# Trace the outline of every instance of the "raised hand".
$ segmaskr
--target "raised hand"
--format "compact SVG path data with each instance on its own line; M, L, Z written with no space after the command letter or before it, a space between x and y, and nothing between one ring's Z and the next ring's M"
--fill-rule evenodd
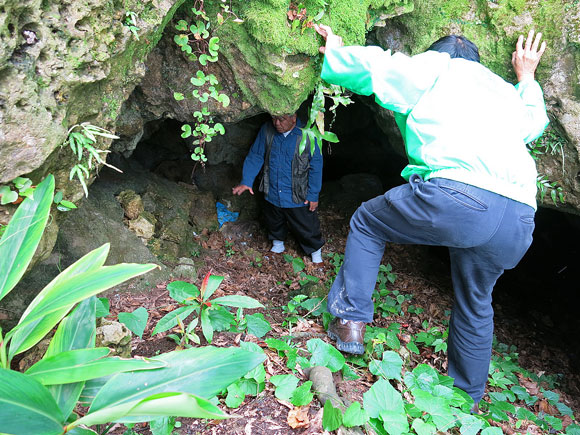
M319 47L319 51L324 54L326 48L334 48L341 47L344 45L341 37L337 35L332 31L331 27L321 24L319 25L315 24L314 27L317 33L321 35L326 42L326 45Z
M533 29L529 31L528 36L525 42L525 47L523 44L524 36L520 35L516 44L516 51L513 52L512 57L512 64L519 83L520 82L526 79L534 79L535 71L546 48L546 42L539 43L543 34L538 32L534 40L534 31Z

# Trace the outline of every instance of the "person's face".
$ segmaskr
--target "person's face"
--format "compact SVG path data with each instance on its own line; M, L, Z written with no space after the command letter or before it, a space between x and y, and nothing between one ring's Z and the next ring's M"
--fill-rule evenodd
M272 121L275 128L279 133L284 133L289 131L293 129L296 124L296 114L291 114L293 115L272 116Z

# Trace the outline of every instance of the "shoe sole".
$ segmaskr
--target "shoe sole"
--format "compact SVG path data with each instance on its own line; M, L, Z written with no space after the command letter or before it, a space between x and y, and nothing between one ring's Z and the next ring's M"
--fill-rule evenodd
M336 342L336 348L344 352L352 354L360 355L364 354L364 346L357 342L343 342L336 334L329 330L328 329L327 334L330 338Z

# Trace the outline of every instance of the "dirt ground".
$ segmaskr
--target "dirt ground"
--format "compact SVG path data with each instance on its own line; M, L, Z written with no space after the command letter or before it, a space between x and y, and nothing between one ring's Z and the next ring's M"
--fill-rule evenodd
M287 304L298 288L292 266L280 255L268 252L270 245L263 231L253 231L239 237L240 232L224 227L223 231L200 236L201 255L195 260L200 262L199 281L208 272L226 277L215 295L238 294L254 297L268 308L261 311L273 328L262 340L249 335L226 332L216 333L212 346L232 346L242 340L253 341L262 347L268 356L265 364L267 376L292 373L281 358L264 343L264 338L278 338L289 333L282 325L286 314L279 308ZM440 323L445 319L452 305L452 293L445 251L424 247L388 245L385 254L384 263L390 263L398 277L392 287L404 294L412 294L412 303L424 309L423 315L406 318L397 317L396 322L404 322L409 334L418 331L422 320ZM294 411L292 405L275 398L272 385L266 381L266 389L257 396L248 396L238 409L225 409L233 418L222 421L206 421L190 419L178 419L181 423L180 434L246 435L251 434L323 434L321 404L315 399L303 412L304 427L294 429L289 426L289 417ZM580 375L572 370L565 352L540 339L526 324L526 320L504 316L502 306L496 306L496 334L499 342L517 346L520 358L519 365L534 374L562 373L559 391L562 400L580 416ZM159 318L178 306L169 297L165 283L143 293L124 293L111 296L111 319L121 312L130 312L143 305L149 312L150 318L142 340L135 336L132 343L133 355L150 356L175 349L176 344L164 334L150 335ZM325 253L343 253L348 229L348 219L333 210L325 210L319 213L327 242L323 249ZM346 381L335 374L335 383L340 395L351 401L362 401L362 395L375 381L374 376L366 370L359 379ZM324 265L313 265L305 255L305 272L324 281L332 278L334 267L325 255ZM427 363L444 373L447 365L444 354L424 351L415 358L414 364ZM328 341L321 324L311 321L303 331L304 343L311 338L319 338ZM303 255L295 242L291 239L286 243L287 253L295 257ZM381 317L375 320L374 325L386 327L393 320ZM137 433L150 434L146 423L133 428ZM238 234L231 242L223 234ZM123 434L123 429L119 427L113 433ZM261 259L258 266L255 261L257 256ZM286 280L293 280L289 286Z

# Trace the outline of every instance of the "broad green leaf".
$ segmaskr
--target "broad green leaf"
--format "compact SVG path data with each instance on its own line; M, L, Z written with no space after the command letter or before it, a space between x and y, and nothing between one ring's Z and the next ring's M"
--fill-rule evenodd
M149 421L159 416L170 416L213 419L223 419L228 417L219 408L205 399L192 394L182 393L167 392L151 395L143 399L112 406L106 407L97 411L92 411L69 426L74 427L82 424L89 426L111 422L138 422Z
M331 432L337 430L342 424L343 417L342 412L340 408L336 408L332 405L331 400L327 399L324 405L323 412L322 425L324 430Z
M416 435L432 435L437 433L437 428L433 424L424 422L422 419L418 418L413 421L412 425L412 429L418 434Z
M215 348L210 346L203 348L193 348L160 355L155 358L167 363L166 367L153 370L123 373L115 375L102 387L93 401L90 412L143 399L153 394L165 392L180 392L193 394L206 398L210 398L214 396L265 360L265 355L247 351L237 348Z
M238 408L243 402L245 398L245 394L236 383L235 383L227 387L227 395L225 401L226 405L230 408Z
M460 417L459 420L461 425L460 430L461 435L476 435L480 431L484 424L484 419L471 415L466 414Z
M275 395L278 399L288 401L298 386L299 380L296 376L289 374L287 375L275 375L270 378L269 381L276 386Z
M174 327L178 324L178 318L183 322L193 312L198 308L194 306L184 306L172 311L167 314L161 319L159 321L151 334L154 335L166 331Z
M22 315L19 323L19 329L12 329L13 335L10 346L9 358L26 350L38 343L58 322L69 310L72 306L67 306L53 313L42 317L26 326L21 326L31 311L39 306L44 304L44 302L56 289L84 273L97 270L103 266L109 251L110 244L105 244L87 254L67 268L51 281L32 301Z
M184 99L186 97L182 94L184 93L174 92L173 96L176 101L180 101Z
M363 426L367 422L369 418L365 410L361 408L360 402L353 402L345 411L343 417L343 426L348 427Z
M314 394L310 390L312 385L312 381L307 381L301 385L301 386L294 390L290 399L291 403L296 406L304 406L310 403L314 399Z
M379 379L367 392L363 394L364 404L364 408L371 418L378 418L382 410L387 410L406 415L401 394L387 381L383 379Z
M279 351L289 351L293 349L288 343L279 339L271 338L269 338L265 340L265 342L269 348Z
M174 435L173 431L175 427L176 422L174 417L160 417L150 421L149 424L152 435Z
M206 339L208 343L211 343L213 336L214 331L208 314L208 309L203 309L205 310L202 310L200 318L201 318L201 325L203 334Z
M61 352L77 349L91 348L95 346L96 326L96 305L99 299L94 296L83 301L66 317L61 321L57 330L45 354L45 358L56 355ZM73 410L84 387L84 382L46 386L57 402L62 412L65 419L67 419Z
M443 398L434 396L426 391L420 389L416 389L411 391L415 398L415 406L426 413L430 414L435 424L440 431L446 431L456 425L456 419L451 410L449 403L449 401Z
M46 323L45 317L50 318L55 324L77 303L86 298L97 294L129 279L149 271L159 266L152 264L120 264L113 266L105 266L93 271L82 273L53 286L50 291L20 322L11 332L15 332L32 323L39 320ZM11 356L21 352L34 345L43 335L35 342L27 339L28 347L21 345L14 351L10 348ZM55 318L57 312L59 317Z
M378 418L369 418L369 420L368 424L377 435L388 435L388 433L385 429L383 422Z
M19 195L16 191L12 191L9 189L7 189L1 193L2 197L1 195L0 205L4 205L9 204L18 200Z
M147 310L143 307L139 307L131 313L122 312L118 314L118 318L120 322L126 325L129 330L130 330L140 338L142 338L142 336L146 327L149 316Z
M342 371L342 376L344 380L355 380L360 378L360 377L348 364L344 364L344 365L341 371Z
M99 435L98 433L90 429L78 427L76 427L72 429L68 431L67 431L66 435Z
M174 281L167 285L167 289L171 298L180 303L183 303L187 300L196 298L200 296L200 292L196 285L183 281Z
M387 432L391 435L400 435L408 432L409 428L406 414L397 411L387 410L382 410L379 415L382 421Z
M46 388L30 377L15 371L0 368L0 419L2 432L18 435L58 435L62 433L64 418L54 399Z
M382 361L374 360L369 364L369 369L371 373L378 376L382 376L387 379L396 379L400 381L403 362L400 356L396 352L390 351L383 352Z
M182 46L187 45L189 40L187 36L188 35L180 34L179 34L174 36L174 41L178 46Z
M231 325L235 322L235 316L231 313L225 308L219 305L213 305L210 309L206 309L214 331L222 331L229 330Z
M501 428L495 427L488 427L481 432L481 435L503 435L503 432Z
M210 275L207 281L206 287L205 288L203 292L203 301L207 301L214 293L222 282L224 278L223 276ZM214 301L211 302L215 302L215 299Z
M407 372L404 377L404 381L407 386L410 390L417 388L428 392L432 392L434 386L438 384L439 379L436 370L429 366L425 364L420 364L411 372Z
M0 241L0 301L14 288L25 272L35 252L47 222L53 198L54 186L54 177L50 174L37 186L34 198L27 198L21 203L8 224Z
M211 302L213 304L226 305L224 306L247 308L263 308L262 304L256 300L250 297L238 295L232 295L230 296L225 296L213 299Z
M108 299L104 297L100 297L102 298L97 298L96 315L97 318L104 317L108 316L110 313L110 304Z
M307 342L307 349L311 352L312 356L309 363L313 366L323 366L329 368L333 373L339 370L345 365L345 358L336 348L320 339L312 339Z
M100 390L110 379L114 375L89 380L84 383L84 387L78 400L82 406L89 407L96 396Z
M264 318L263 313L256 313L254 314L246 315L247 327L248 333L249 333L261 339L264 336L272 329L269 323Z
M84 381L126 371L149 370L164 367L166 363L153 359L124 359L117 357L104 358L109 352L109 348L97 348L93 349L81 349L64 352L41 360L28 369L25 373L45 385L50 385L70 383Z

